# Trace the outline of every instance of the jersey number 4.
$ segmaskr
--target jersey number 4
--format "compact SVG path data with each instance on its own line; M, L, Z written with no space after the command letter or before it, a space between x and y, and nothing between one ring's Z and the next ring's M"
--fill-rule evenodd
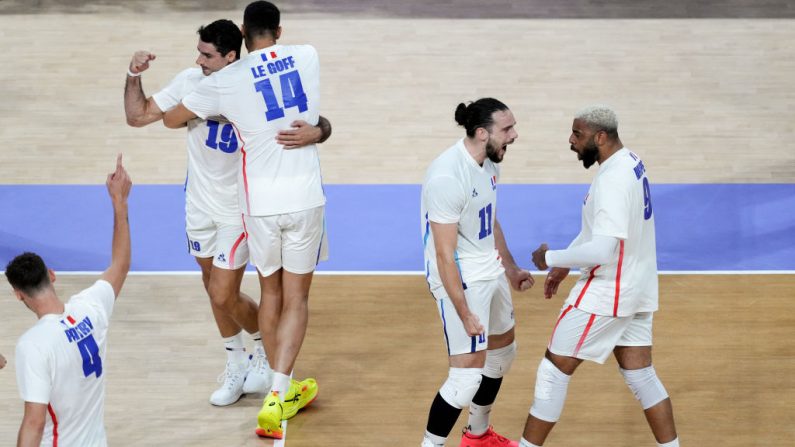
M85 378L94 373L98 379L101 376L103 371L101 358L99 354L99 348L92 334L77 342L77 346L82 357L83 363L83 371Z
M308 110L307 101L298 70L284 73L279 76L279 80L281 88L283 107L281 107L275 93L270 79L266 79L259 81L254 84L256 90L261 93L265 102L267 108L266 115L266 120L270 121L284 117L284 108L298 107L299 112L304 112Z

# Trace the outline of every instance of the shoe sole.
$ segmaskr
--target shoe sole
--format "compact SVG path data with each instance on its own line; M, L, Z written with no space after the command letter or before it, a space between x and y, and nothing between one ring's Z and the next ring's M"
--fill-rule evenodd
M242 394L235 399L235 400L228 403L215 403L211 401L208 402L213 406L220 407L230 406L238 402L242 397L244 393L242 393Z

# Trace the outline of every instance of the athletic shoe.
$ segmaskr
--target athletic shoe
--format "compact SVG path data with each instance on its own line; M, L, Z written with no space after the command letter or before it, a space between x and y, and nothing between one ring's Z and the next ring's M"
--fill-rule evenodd
M518 447L518 442L510 440L498 434L494 431L492 426L489 426L488 430L480 436L473 435L467 430L464 431L460 445L460 447Z
M262 408L258 414L258 426L256 430L257 436L282 439L283 434L281 426L281 421L291 419L300 410L304 408L313 402L317 396L318 390L317 382L313 379L309 378L300 382L292 380L285 397L285 401L282 402L277 392L272 392L264 399Z
M282 403L284 413L283 419L290 419L300 410L311 404L316 398L318 391L318 385L315 379L308 378L300 382L295 380L291 380L291 384L285 397L285 399Z
M230 405L238 401L243 393L243 386L246 375L246 367L227 361L226 369L218 378L218 382L222 383L221 387L211 394L209 401L212 405L219 406L225 406Z
M283 431L281 425L283 414L283 409L281 400L277 392L272 392L263 400L263 405L258 414L258 425L255 431L258 436L278 439L282 439L283 435Z
M245 394L257 393L267 393L272 384L273 372L268 363L263 346L257 346L250 360L250 365L242 389Z

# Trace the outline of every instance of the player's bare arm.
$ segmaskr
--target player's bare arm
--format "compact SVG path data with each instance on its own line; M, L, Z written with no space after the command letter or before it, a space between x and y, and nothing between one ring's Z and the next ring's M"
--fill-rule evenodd
M114 222L111 263L109 267L102 275L102 279L110 283L114 290L114 294L117 298L129 271L131 258L131 249L130 232L128 218L128 198L132 184L129 176L122 164L122 155L118 154L115 172L108 175L106 182L107 189L111 200L114 212Z
M467 304L459 272L455 260L454 254L457 244L457 238L458 234L457 223L443 224L432 222L430 224L436 251L436 258L439 274L444 287L457 312L463 323L468 335L473 336L481 334L485 331L477 316L471 312Z
M320 115L317 126L313 126L302 120L293 121L291 124L292 129L284 130L280 131L277 136L277 143L283 145L285 149L293 149L317 143L322 143L330 137L332 129L330 122L324 117Z
M168 128L177 129L186 126L188 121L197 118L197 115L189 110L181 103L172 109L164 113L163 120L164 125Z
M495 244L501 259L507 277L513 289L521 292L531 288L534 284L534 279L529 271L520 268L515 261L507 246L507 243L498 220L495 216L494 230Z
M128 75L126 79L124 97L124 104L127 124L133 127L142 127L163 118L163 113L154 101L152 97L146 97L143 91L140 74L148 69L150 61L154 60L156 56L146 51L136 51L133 56L130 63Z
M47 409L47 404L35 403L26 401L25 403L23 419L20 426L17 442L17 447L38 447L41 442L45 425L45 420Z
M571 269L567 268L557 267L553 267L549 271L545 280L544 287L544 298L549 299L557 293L560 284L568 275Z

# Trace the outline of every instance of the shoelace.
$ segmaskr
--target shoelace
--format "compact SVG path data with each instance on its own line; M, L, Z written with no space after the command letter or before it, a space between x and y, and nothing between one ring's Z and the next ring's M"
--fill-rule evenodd
M226 387L231 389L235 387L235 383L241 379L241 374L233 372L228 366L217 378L217 383L223 383Z
M252 358L253 362L250 367L250 369L255 370L262 373L266 373L268 369L267 363L264 355L260 355L259 353L255 353L253 360Z

